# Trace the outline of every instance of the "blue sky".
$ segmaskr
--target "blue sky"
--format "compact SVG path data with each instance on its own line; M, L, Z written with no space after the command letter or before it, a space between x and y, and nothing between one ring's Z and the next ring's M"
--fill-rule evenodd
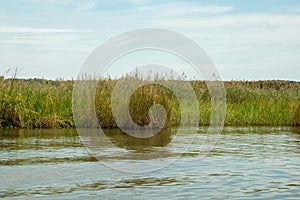
M6 73L8 69L18 68L18 77L57 78L69 78L76 77L84 61L93 50L104 41L119 33L137 28L152 27L165 28L177 31L190 37L203 47L215 63L222 80L245 80L269 79L300 80L300 0L234 0L164 1L137 0L121 1L123 0L109 1L57 0L20 0L12 1L0 0L0 74L10 76L12 72ZM183 64L181 70L185 70Z

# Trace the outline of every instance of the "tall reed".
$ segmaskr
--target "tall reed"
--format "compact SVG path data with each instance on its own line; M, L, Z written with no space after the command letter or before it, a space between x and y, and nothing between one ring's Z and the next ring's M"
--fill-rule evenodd
M71 107L72 89L73 85L72 81L60 81L62 80L53 81L37 79L22 80L13 78L1 82L0 108L1 115L0 120L0 127L4 128L9 127L36 128L47 128L70 127L74 126Z
M0 79L0 128L62 128L75 126L72 113L72 96L74 81L66 80L57 80L29 79L25 80L14 77L10 79ZM288 81L225 81L227 108L225 125L264 125L277 126L300 125L300 83ZM142 126L146 125L150 122L149 109L153 104L162 104L167 112L167 121L165 127L175 126L180 124L181 114L179 102L174 93L167 88L157 84L150 84L139 88L134 92L130 99L129 110L134 122ZM95 103L96 113L100 126L106 128L116 128L117 126L112 113L111 106L111 93L114 87L119 80L108 79L99 80L96 88ZM197 96L199 103L200 118L199 125L208 125L210 121L211 108L210 95L209 91L204 81L189 81L193 88ZM183 80L173 80L175 84L180 86ZM188 96L184 101L189 103ZM89 115L82 112L83 116Z

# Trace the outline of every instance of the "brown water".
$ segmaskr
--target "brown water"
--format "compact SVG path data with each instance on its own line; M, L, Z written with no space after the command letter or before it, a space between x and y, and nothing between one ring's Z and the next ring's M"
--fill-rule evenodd
M82 144L75 130L38 130L0 131L0 198L15 199L31 199L35 198L46 199L163 199L167 197L171 199L262 199L300 199L300 130L292 127L226 127L218 143L208 156L203 158L198 154L202 144L195 144L185 153L169 166L153 172L137 174L121 172L110 168L93 158ZM187 143L184 137L177 143L169 147L165 144L172 142L173 133L165 134L162 138L158 137L143 143L130 138L114 130L106 133L120 150L136 153L146 152L162 148L172 148L172 152L183 152ZM117 156L115 149L106 149L106 157L101 161L113 163L117 162L126 164L127 160L121 155ZM205 136L205 129L200 129L196 134L200 139ZM174 153L160 158L166 160L179 155Z

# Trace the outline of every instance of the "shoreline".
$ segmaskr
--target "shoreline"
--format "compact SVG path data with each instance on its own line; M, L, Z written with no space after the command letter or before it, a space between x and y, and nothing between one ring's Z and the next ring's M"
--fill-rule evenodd
M0 80L0 128L19 128L23 129L46 128L75 128L72 110L72 98L74 81L68 80L20 79L13 78ZM261 81L224 81L224 85L226 90L226 97L227 109L225 121L225 126L300 126L300 82L292 81L268 80ZM155 85L147 85L136 90L131 99L133 103L130 108L130 112L134 121L141 126L149 124L149 117L148 112L153 102L161 103L167 111L168 116L166 124L166 127L172 127L177 126L180 122L180 107L177 100L172 93L165 88ZM108 80L100 80L96 89L95 102L96 114L101 127L106 128L116 128L117 126L111 112L110 102L111 92L117 80L106 79ZM200 117L199 126L209 125L211 105L210 100L210 95L204 81L188 81L192 86L199 101L200 113ZM88 122L82 121L82 125ZM87 114L82 112L82 116Z

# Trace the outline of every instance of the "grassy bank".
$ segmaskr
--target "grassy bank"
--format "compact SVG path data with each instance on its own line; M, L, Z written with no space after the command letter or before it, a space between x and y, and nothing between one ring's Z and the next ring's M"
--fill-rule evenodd
M74 127L72 111L72 103L73 81L58 80L54 81L38 79L30 79L26 80L18 79L8 79L4 80L0 80L0 128L57 128ZM227 95L227 111L225 125L300 125L300 83L287 81L231 81L224 83ZM150 117L147 112L154 102L163 105L168 113L167 118L166 127L174 126L180 124L180 106L175 96L171 91L160 85L146 85L136 90L131 98L129 110L134 121L140 125L147 125L150 121ZM102 127L113 128L117 126L112 114L110 102L111 92L114 86L118 82L115 80L100 80L96 90L95 105L97 117ZM209 124L211 108L210 97L207 87L203 81L190 81L199 101L200 111L200 125L205 125ZM181 84L178 80L176 84ZM188 104L188 97L186 101Z
M72 91L73 85L72 81L51 81L36 79L26 80L12 79L0 81L0 124L1 128L11 127L32 128L47 128L70 127L74 126L72 115Z

